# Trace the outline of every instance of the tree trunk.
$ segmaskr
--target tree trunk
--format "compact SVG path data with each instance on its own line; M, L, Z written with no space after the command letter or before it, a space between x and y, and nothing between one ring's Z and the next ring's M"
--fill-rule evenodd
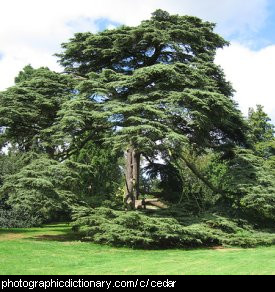
M133 194L136 200L137 199L139 198L140 187L139 189L139 183L140 165L140 153L139 153L135 150L133 150L132 155L133 174Z
M139 184L140 162L140 154L136 150L131 147L130 146L128 150L127 148L126 161L126 182L125 195L124 202L128 210L129 209L135 209L135 200L138 199L139 193Z

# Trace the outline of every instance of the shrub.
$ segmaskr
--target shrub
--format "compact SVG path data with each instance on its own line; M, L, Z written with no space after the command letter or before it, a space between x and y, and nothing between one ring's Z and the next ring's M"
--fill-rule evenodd
M254 231L253 226L242 220L235 220L217 215L205 214L199 217L187 217L185 213L178 210L172 210L171 214L168 210L159 212L135 211L117 211L107 208L101 208L93 209L79 208L74 211L73 217L74 221L73 225L73 229L80 232L82 239L98 243L103 243L118 246L122 246L146 248L198 247L220 245L230 245L246 247L261 245L275 244L275 234Z
M0 198L7 198L6 203L14 209L19 210L27 210L29 214L38 214L46 222L59 219L56 217L69 218L71 211L71 206L77 202L77 197L74 192L75 185L77 185L78 175L75 171L71 169L69 163L61 163L51 159L44 155L41 155L22 168L16 173L5 177L3 185L0 189Z
M36 226L40 226L42 222L41 218L38 217L40 216L36 216L32 215L25 210L4 210L0 209L0 228L27 228Z

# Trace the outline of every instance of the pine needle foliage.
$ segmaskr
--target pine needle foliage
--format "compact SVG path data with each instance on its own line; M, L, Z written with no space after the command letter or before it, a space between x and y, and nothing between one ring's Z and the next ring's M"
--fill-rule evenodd
M61 108L63 103L73 97L75 93L74 90L75 81L69 76L60 74L43 67L38 69L34 69L29 65L22 70L16 79L15 85L0 93L0 128L2 129L1 140L2 146L11 144L16 147L21 151L34 151L47 154L53 156L58 146L54 144L47 132L48 128L52 127L56 123L57 113Z
M22 210L4 210L0 208L0 228L28 228L36 226L41 226L42 222L42 219L38 216L36 216L32 214L27 211L20 209Z
M66 71L76 76L80 82L78 89L80 93L81 99L85 98L97 111L90 111L91 119L94 123L104 117L109 121L110 125L115 131L108 141L119 151L124 150L131 145L140 152L144 152L148 155L154 156L159 146L167 140L171 141L171 146L176 143L190 143L198 148L219 146L230 143L243 142L244 138L242 130L243 121L241 115L232 99L232 87L226 80L220 67L214 64L215 50L229 44L213 31L215 25L195 17L172 15L162 10L157 10L152 15L151 19L144 21L136 27L122 26L112 30L107 30L97 33L77 33L69 42L62 44L64 51L58 56ZM68 119L74 119L73 113Z
M218 215L205 214L193 217L184 212L182 209L166 210L161 213L151 213L136 211L117 211L107 208L98 208L94 209L84 208L77 208L74 213L73 229L81 234L83 240L119 246L125 246L139 248L168 248L214 246L222 245L225 246L234 246L251 247L259 245L271 245L275 243L275 238L274 234L267 232L255 230L248 222L239 219L235 220Z
M0 190L1 197L8 197L7 204L11 206L15 210L23 209L32 214L41 218L45 221L51 221L63 218L69 218L72 206L78 202L77 196L74 192L78 183L78 175L70 166L69 162L65 163L60 163L45 156L39 155L38 158L33 160L28 164L22 168L16 173L5 177L3 185Z
M275 220L275 160L273 155L266 159L257 155L251 150L239 149L235 158L229 163L229 170L226 174L229 188L227 193L231 193L231 198L235 202L233 206L240 209L245 213L250 215L251 219L263 221L266 220Z

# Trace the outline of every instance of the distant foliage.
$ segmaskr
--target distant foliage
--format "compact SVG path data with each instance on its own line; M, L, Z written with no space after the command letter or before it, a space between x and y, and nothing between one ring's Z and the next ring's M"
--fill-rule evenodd
M275 128L273 124L269 122L271 121L271 120L268 115L264 112L263 107L264 106L258 105L257 104L256 110L252 108L249 109L248 120L249 130L248 135L252 143L256 144L255 143L267 141L274 139Z
M123 186L123 173L120 165L121 153L113 153L111 148L105 146L105 145L89 142L76 154L71 157L71 161L75 164L75 169L78 173L80 190L83 199L91 206L100 206L105 200L115 201L115 194L117 193L119 188ZM122 203L122 196L121 198L121 205Z
M268 220L275 220L275 156L271 156L267 159L258 155L254 151L245 149L240 149L236 150L236 156L228 164L228 168L224 178L227 183L227 196L233 204L233 207L241 210L245 214L249 215L251 219L263 221ZM266 153L268 152L261 147L261 151Z
M256 232L247 222L240 220L231 220L227 218L213 215L206 215L199 217L189 217L180 210L166 210L162 213L150 213L134 211L129 212L123 211L117 211L107 208L101 208L93 209L81 208L75 211L73 218L74 218L73 229L79 231L82 235L84 240L100 243L115 245L144 248L161 248L184 247L193 247L223 245L230 245L247 247L275 243L275 236L271 234Z
M32 227L39 226L43 223L40 217L29 213L28 211L24 210L4 210L0 209L0 228L27 228Z
M182 187L181 192L179 203L189 203L189 210L197 211L199 213L204 212L214 205L217 200L218 194L214 191L219 188L214 186L218 186L218 183L212 181L208 174L209 167L214 159L213 151L211 152L199 155L187 151L183 151L178 156L178 158L173 163L177 169L181 179L181 183ZM188 161L188 165L184 161L181 157ZM199 173L200 177L196 174ZM214 190L210 188L213 187Z

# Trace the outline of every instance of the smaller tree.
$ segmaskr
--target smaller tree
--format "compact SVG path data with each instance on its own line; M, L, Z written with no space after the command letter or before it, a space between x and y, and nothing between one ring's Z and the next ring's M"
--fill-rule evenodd
M268 116L263 110L263 106L259 105L257 105L255 110L252 108L249 109L248 119L249 129L249 137L254 144L260 142L265 142L274 139L274 132L275 134L274 126L271 122L270 124L271 119Z
M235 157L227 163L227 170L223 178L225 189L224 188L225 195L223 198L223 202L230 203L234 210L240 211L244 214L249 215L251 219L264 222L275 220L275 160L275 156L263 157L259 156L256 152L250 149L242 149L240 148L235 150Z
M61 109L63 103L72 98L75 94L74 88L75 82L73 78L69 76L60 74L43 67L38 69L33 69L29 64L19 74L15 79L16 83L15 85L0 93L0 121L1 137L0 141L1 147L8 143L14 145L21 151L33 151L46 153L52 157L59 145L53 145L51 136L48 134L47 129L55 124L57 116L57 112Z

